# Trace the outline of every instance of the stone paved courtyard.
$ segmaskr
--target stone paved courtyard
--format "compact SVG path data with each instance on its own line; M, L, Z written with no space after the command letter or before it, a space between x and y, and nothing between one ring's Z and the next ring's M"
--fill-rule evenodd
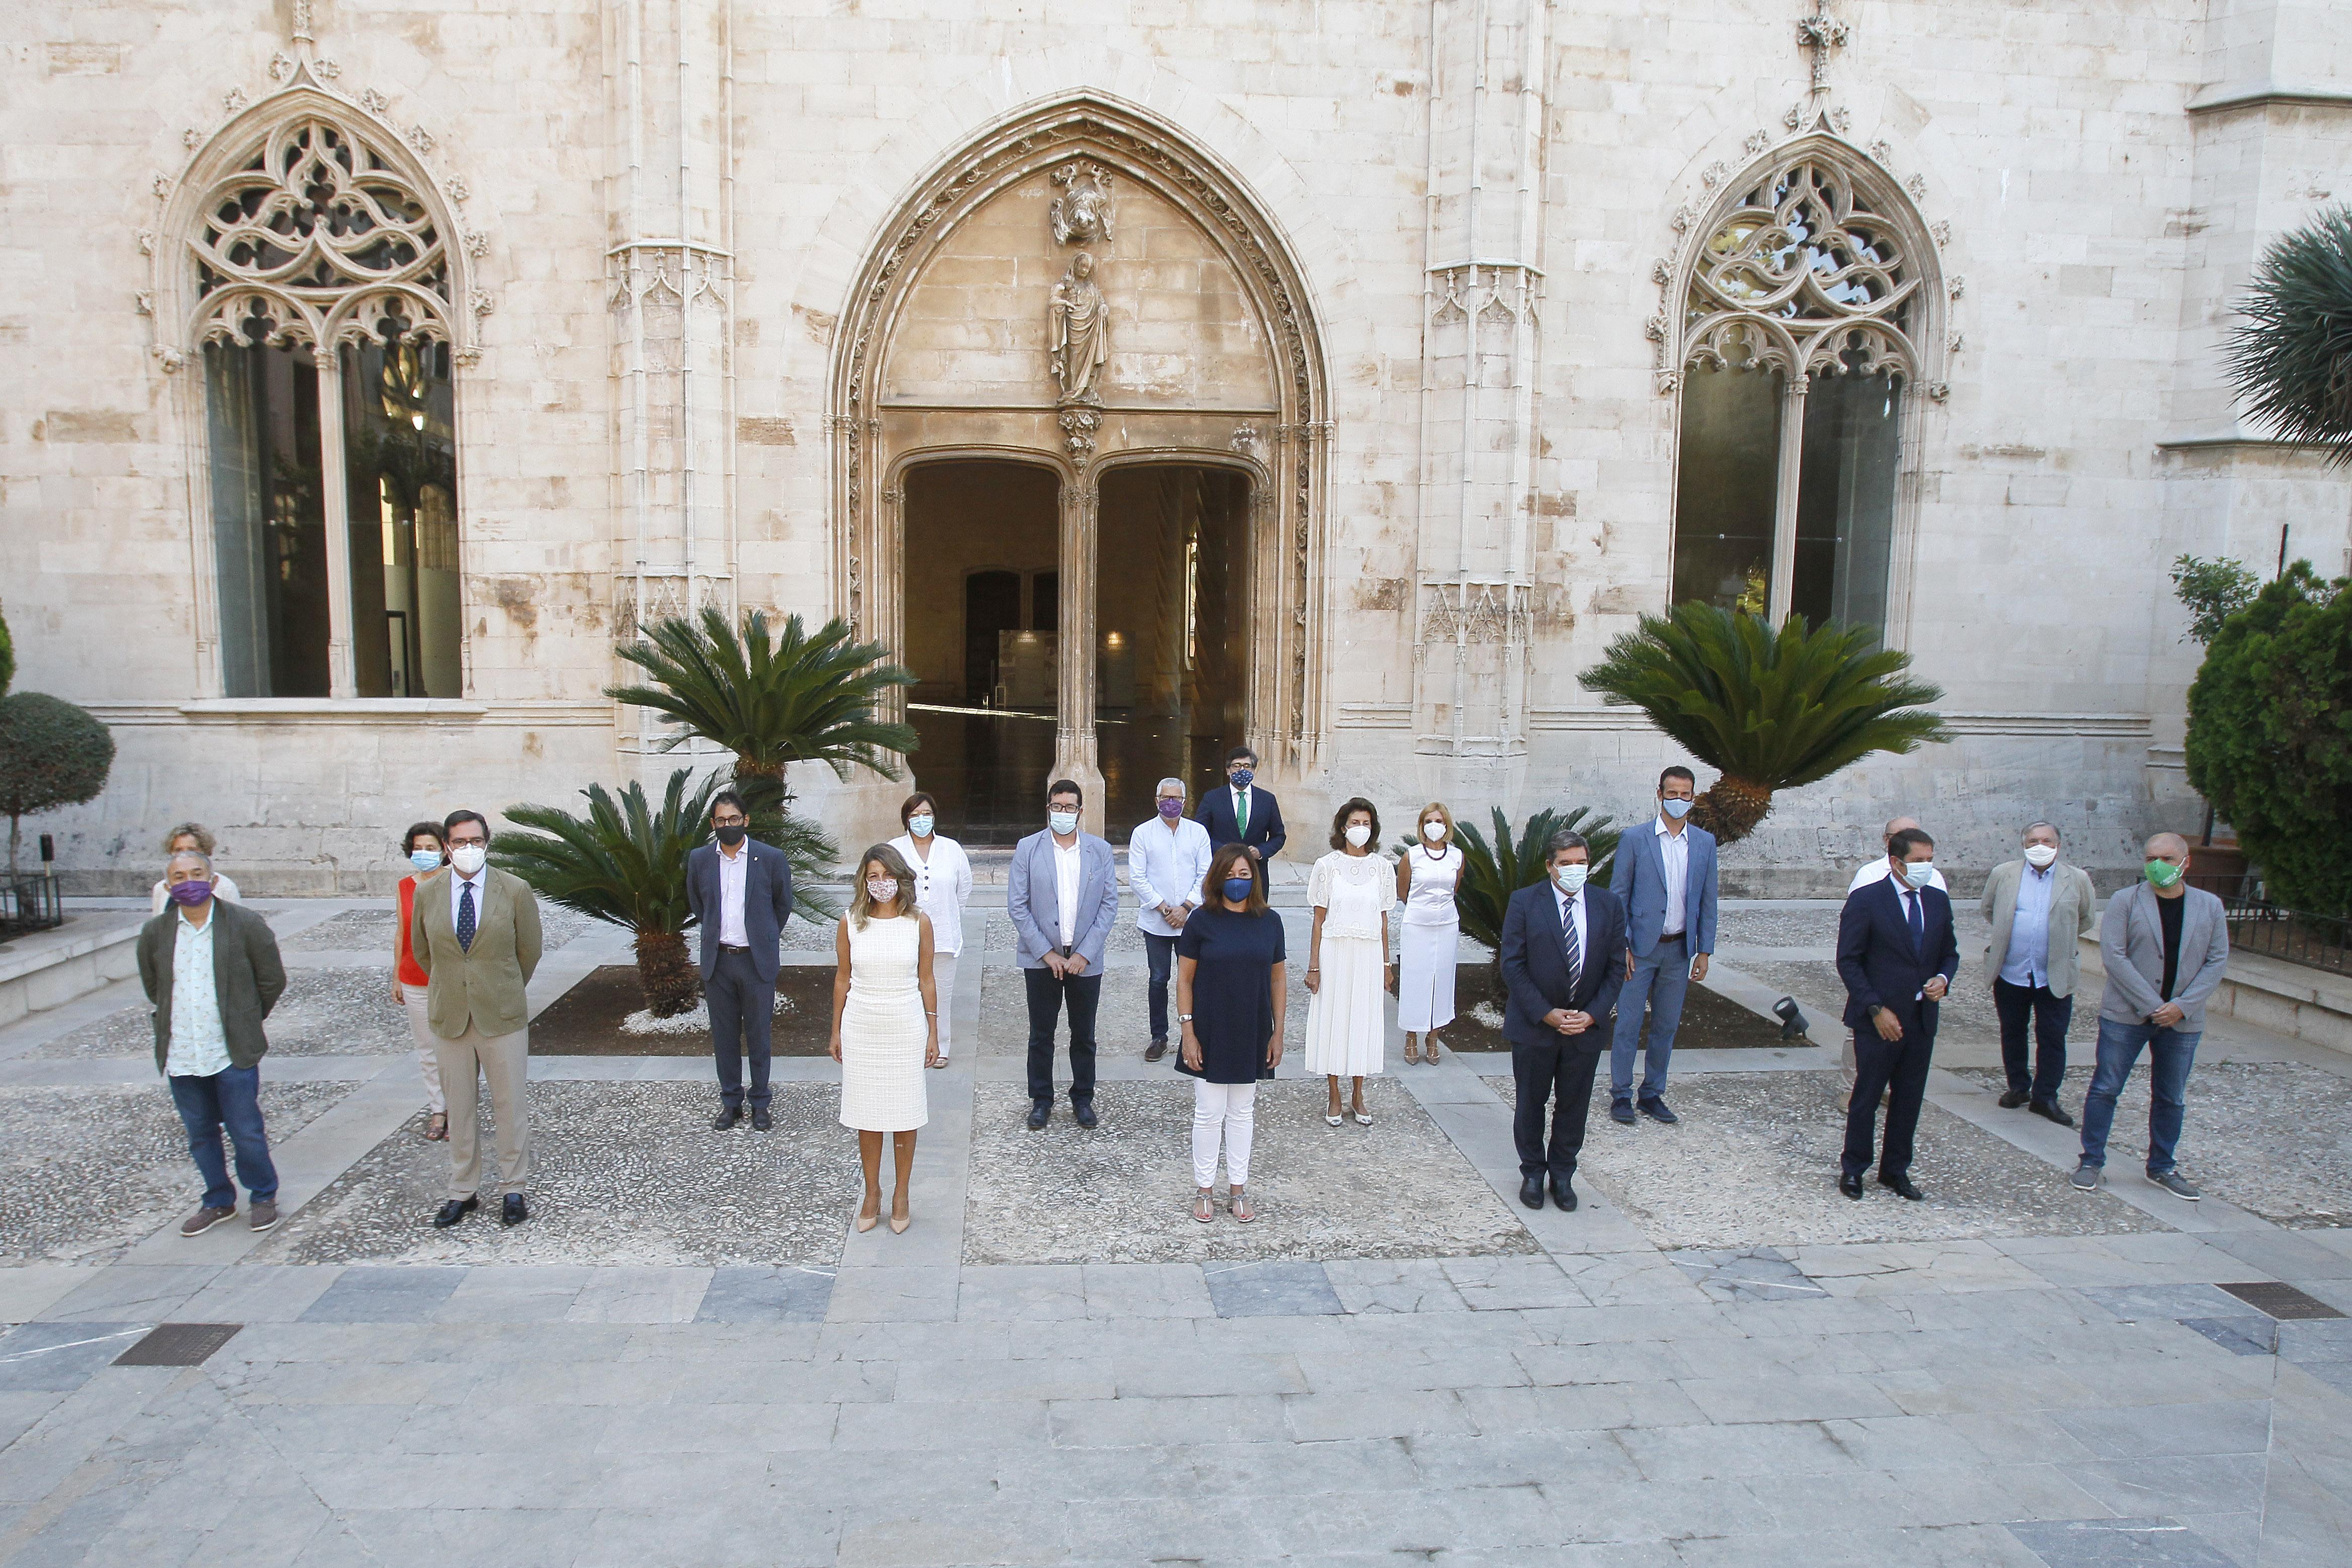
M534 1219L506 1231L485 1216L447 1234L425 1226L446 1180L369 948L374 907L341 901L270 906L300 991L264 1073L288 1220L256 1238L240 1221L189 1241L175 1219L194 1201L167 1098L154 1079L136 987L121 986L0 1030L0 1564L2342 1564L2352 1560L2352 1318L2299 1315L2254 1284L2307 1292L2306 1311L2352 1311L2352 1231L2343 1229L2352 1060L2227 1026L2209 1034L2193 1084L2185 1159L2214 1195L2185 1205L2137 1179L2144 1082L2126 1094L2111 1176L2088 1198L2064 1185L2073 1135L1994 1102L1991 1042L1955 1008L1922 1124L1928 1202L1844 1203L1829 1185L1837 1126L1834 1043L1678 1055L1671 1094L1684 1120L1620 1130L1597 1110L1575 1215L1517 1205L1509 1079L1497 1054L1403 1068L1370 1084L1373 1128L1328 1130L1295 1064L1264 1089L1253 1226L1186 1213L1189 1085L1140 1058L1140 950L1116 947L1103 1015L1102 1127L1021 1127L1016 977L969 962L951 1005L971 1049L929 1079L914 1226L856 1234L855 1141L835 1121L835 1068L778 1060L775 1130L712 1132L709 1064L690 1057L533 1059ZM1724 968L1818 964L1821 910L1727 905ZM534 1006L620 959L625 940L590 927L550 953ZM195 1366L115 1364L155 1324L235 1325Z

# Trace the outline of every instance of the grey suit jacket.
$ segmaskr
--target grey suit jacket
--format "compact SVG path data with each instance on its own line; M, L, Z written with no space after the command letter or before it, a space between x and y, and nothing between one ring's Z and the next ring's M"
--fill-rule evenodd
M541 927L534 890L520 878L492 867L484 872L483 907L477 917L477 932L470 950L459 947L456 935L446 872L420 888L413 903L411 953L428 975L427 1020L433 1034L448 1040L463 1037L470 1021L484 1037L496 1037L522 1031L529 1019L526 985L542 953Z
M2116 895L2108 904L2101 931L2102 961L2107 975L2099 1016L2123 1023L2141 1024L2162 1004L2163 942L2155 891L2144 880ZM2199 888L2186 889L2173 1002L2181 1007L2185 1019L2177 1026L2182 1033L2202 1033L2205 1003L2225 976L2229 946L2224 907L2218 897Z
M1044 830L1020 841L1013 853L1007 876L1007 909L1016 932L1017 962L1024 969L1041 968L1043 956L1059 946L1060 916L1052 834ZM1118 911L1118 888L1114 853L1105 838L1081 832L1078 906L1073 924L1075 952L1086 960L1086 973L1101 974L1104 949Z
M2048 926L2047 987L2054 997L2071 997L2078 981L2078 940L2095 931L2097 921L2095 893L2087 872L2061 859L2053 866ZM1985 963L1988 984L1999 976L2010 943L2018 896L2026 864L2021 858L1997 866L1989 877L1980 900L1980 910L1992 926Z
M226 1044L233 1068L255 1067L268 1047L262 1022L286 988L287 978L274 934L262 916L216 897L213 900L214 980ZM176 942L183 917L175 904L143 924L137 941L136 957L144 990L153 1006L152 1023L158 1073L165 1071L169 1050Z

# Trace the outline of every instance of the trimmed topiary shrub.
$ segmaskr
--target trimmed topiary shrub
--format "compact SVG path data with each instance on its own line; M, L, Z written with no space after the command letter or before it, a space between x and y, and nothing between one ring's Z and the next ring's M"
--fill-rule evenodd
M106 726L83 709L46 694L28 692L0 697L0 810L9 816L9 873L16 875L21 816L91 800L105 787L116 746Z

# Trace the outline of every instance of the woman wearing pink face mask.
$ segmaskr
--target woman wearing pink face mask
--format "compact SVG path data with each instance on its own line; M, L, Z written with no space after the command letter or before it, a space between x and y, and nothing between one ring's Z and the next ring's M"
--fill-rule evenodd
M916 879L902 857L887 844L877 844L864 853L856 879L852 905L837 928L834 1015L830 1053L843 1069L839 1121L857 1131L866 1190L855 1224L859 1232L872 1229L880 1216L879 1166L884 1133L892 1134L896 1184L888 1220L891 1231L901 1234L909 1226L908 1188L918 1130L928 1122L925 1069L939 1055L933 932L930 920L917 908Z

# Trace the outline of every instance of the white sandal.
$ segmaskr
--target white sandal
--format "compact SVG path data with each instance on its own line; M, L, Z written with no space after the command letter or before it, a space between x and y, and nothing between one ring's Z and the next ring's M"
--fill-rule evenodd
M1192 1213L1196 1221L1206 1224L1213 1222L1216 1215L1213 1189L1201 1189L1197 1192Z

